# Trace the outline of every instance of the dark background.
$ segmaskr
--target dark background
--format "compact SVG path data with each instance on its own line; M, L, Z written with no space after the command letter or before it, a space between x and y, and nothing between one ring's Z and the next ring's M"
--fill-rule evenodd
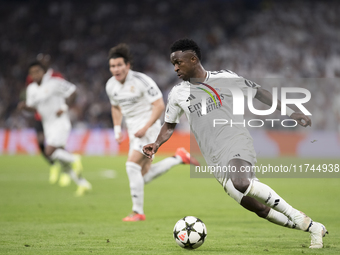
M209 70L230 69L242 76L252 79L272 77L277 78L324 78L330 81L340 75L340 1L263 1L259 0L237 1L229 0L191 1L159 1L155 0L139 1L0 1L0 128L20 128L30 126L31 115L19 113L15 110L18 102L24 98L25 82L28 64L40 53L51 54L51 66L62 73L66 78L78 86L78 95L76 103L70 112L74 127L111 127L110 104L105 92L105 85L110 75L106 56L110 48L121 42L129 43L134 56L134 70L146 73L155 80L163 92L165 99L172 86L179 82L169 61L169 47L175 40L185 37L194 39L201 46L204 67ZM323 82L309 88L315 98L310 110L316 112L333 111L316 118L313 129L334 129L337 125L334 116L336 105L333 96L340 94L338 82Z

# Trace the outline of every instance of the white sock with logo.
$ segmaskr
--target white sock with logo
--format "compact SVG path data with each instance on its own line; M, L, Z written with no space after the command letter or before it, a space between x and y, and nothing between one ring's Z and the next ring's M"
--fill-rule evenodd
M256 180L251 180L251 183L248 188L244 195L246 195L254 198L260 202L272 208L288 217L296 226L299 229L305 230L309 228L311 219L301 212L297 210L290 205L283 199L272 189L268 186Z
M158 177L166 172L172 167L181 163L182 163L182 160L176 157L168 157L159 162L152 164L148 172L143 176L145 185L146 184L148 183L152 180Z
M294 229L294 228L298 229L296 226L288 217L281 213L271 208L266 218L269 221L278 225Z
M75 157L73 154L63 149L59 148L60 149L57 149L52 153L51 158L54 160L58 160L65 163L70 163L74 162L76 158Z
M144 214L143 208L144 198L144 180L141 171L142 170L141 166L133 162L126 162L126 170L129 180L130 185L130 189L132 200L133 207L132 208L133 211L139 214Z
M291 217L293 212L293 208L272 189L268 186L267 185L255 180L251 180L251 183L248 188L244 195L246 195L254 198L260 202L280 212L289 217Z

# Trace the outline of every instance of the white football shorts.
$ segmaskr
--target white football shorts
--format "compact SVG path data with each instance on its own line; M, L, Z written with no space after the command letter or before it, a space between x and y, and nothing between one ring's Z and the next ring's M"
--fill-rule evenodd
M46 144L50 146L57 147L65 147L69 136L71 131L71 124L69 120L64 118L60 118L48 123L43 123L44 132Z
M131 154L133 150L139 151L139 152L143 154L142 150L143 146L150 143L154 143L160 131L161 127L160 121L158 119L147 131L145 135L141 138L138 138L133 135L135 134L130 134L129 132L129 155Z
M224 180L229 178L229 174L230 168L223 168L223 166L228 166L231 159L240 159L244 160L248 162L253 166L257 163L256 157L256 153L254 148L252 139L243 136L241 137L234 138L232 142L227 145L230 145L226 147L223 152L222 155L217 162L213 162L215 166L221 166L223 171L219 172L214 172L215 178L220 182Z

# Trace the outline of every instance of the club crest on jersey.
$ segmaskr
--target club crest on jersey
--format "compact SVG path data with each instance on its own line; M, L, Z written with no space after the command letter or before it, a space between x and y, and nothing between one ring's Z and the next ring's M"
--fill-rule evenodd
M135 91L135 87L133 86L130 87L130 92L134 93Z

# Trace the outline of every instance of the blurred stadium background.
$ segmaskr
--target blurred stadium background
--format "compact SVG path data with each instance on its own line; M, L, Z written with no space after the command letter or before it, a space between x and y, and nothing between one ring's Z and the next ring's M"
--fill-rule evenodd
M172 86L179 82L169 61L169 46L175 40L184 37L195 39L202 48L204 66L209 70L229 69L268 88L294 86L308 88L313 98L305 105L312 115L312 128L284 128L280 126L251 129L260 164L339 164L340 146L339 128L340 124L340 1L290 0L189 0L104 1L1 0L0 5L0 235L0 254L91 254L180 254L187 251L177 248L171 236L172 227L179 218L193 214L203 219L210 231L207 241L199 251L208 254L263 254L267 252L275 254L310 254L308 236L266 223L247 212L225 194L215 180L209 179L190 178L186 166L179 166L155 182L146 186L145 209L149 220L135 225L127 225L121 221L131 206L129 190L125 167L128 144L127 140L119 147L114 139L109 101L105 92L105 84L110 75L107 62L107 51L120 42L128 43L134 55L134 70L146 73L155 80L163 92L165 101ZM48 166L37 149L35 132L32 128L33 114L16 112L17 103L25 98L25 82L28 64L40 53L50 54L52 68L62 73L66 79L77 85L78 93L75 105L70 109L73 131L68 144L68 150L86 155L83 159L85 175L93 185L94 191L84 198L73 198L74 186L62 188L48 184ZM317 254L339 254L339 206L337 194L339 190L339 178L275 179L264 180L292 204L326 225L331 234L325 240L325 248ZM190 137L187 123L183 117L175 135L160 151L167 155L180 145L190 146ZM246 118L261 118L247 112ZM270 117L282 119L278 112Z
M273 86L296 86L308 88L312 94L312 99L306 106L312 114L313 126L306 131L300 128L288 129L289 133L302 134L302 139L309 148L308 140L317 140L319 145L306 156L339 156L340 148L337 132L339 128L340 88L338 78L340 74L340 5L340 1L290 1L250 0L236 1L230 0L190 1L143 1L22 1L0 1L0 154L28 153L33 154L39 152L34 142L34 133L31 129L33 117L28 113L20 113L16 111L17 103L24 98L27 66L40 53L50 54L51 58L51 67L60 72L78 87L78 96L75 104L70 110L74 131L70 139L69 149L85 154L113 154L126 151L127 143L120 149L115 142L111 132L112 125L109 101L104 90L105 84L110 75L107 62L107 53L110 48L123 41L130 45L134 55L134 69L146 73L155 80L163 92L165 101L170 90L178 81L169 60L169 46L174 40L184 37L192 38L198 42L202 49L204 66L209 70L230 69L242 76L253 80L269 89ZM274 143L269 152L276 151L262 156L299 155L298 144L285 148L281 148L284 141L295 141L296 137L285 134L284 139L280 130L287 131L278 125L268 130L274 134L267 135L266 131L256 129L254 136L255 142L265 136ZM188 125L183 117L183 122L177 129L183 133L188 133ZM273 117L281 118L278 112ZM330 147L323 147L330 142ZM169 151L173 150L169 143Z

